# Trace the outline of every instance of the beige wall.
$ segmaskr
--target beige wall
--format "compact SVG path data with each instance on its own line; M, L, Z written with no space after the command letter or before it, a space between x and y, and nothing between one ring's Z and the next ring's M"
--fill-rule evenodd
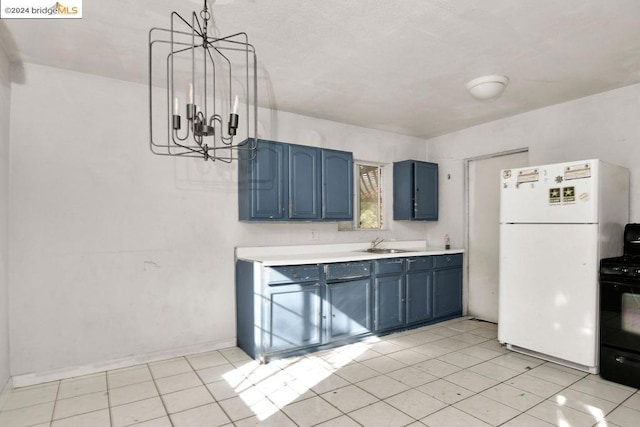
M456 242L462 242L464 229L464 168L466 159L528 147L530 164L534 165L595 158L627 167L631 173L631 220L640 222L640 84L627 87L591 96L470 128L429 140L429 159L440 164L441 189L440 198L440 219L428 232L429 239L440 241L440 236L449 233ZM451 174L451 180L446 179L446 174Z
M368 241L379 235L387 239L425 239L427 224L392 223L391 230L377 233L339 230L336 223L249 224L237 222L237 165L155 156L148 150L147 86L35 65L25 64L24 83L13 85L11 103L11 229L12 259L10 277L11 359L13 376L102 363L130 356L192 349L196 346L222 346L235 344L234 247ZM412 158L426 159L426 146L423 140L274 111L260 111L260 138L352 151L356 159L385 162ZM310 241L311 230L317 231L319 240Z
M0 44L0 393L4 387L10 375L9 358L9 343L8 332L9 328L8 305L8 280L7 276L8 254L7 236L8 231L9 177L9 135L11 86L10 77L10 64Z
M587 97L478 126L429 140L429 159L440 164L440 220L428 229L428 241L440 242L446 232L450 234L454 245L465 244L465 160L472 158L524 148L528 148L530 165L536 165L595 158L627 167L630 171L631 180L630 195L630 222L640 222L640 84L627 87ZM490 292L490 289L474 289L474 293ZM465 294L467 294L467 277L465 272ZM488 200L487 203L499 203L499 200ZM447 180L447 174L451 174L451 179Z

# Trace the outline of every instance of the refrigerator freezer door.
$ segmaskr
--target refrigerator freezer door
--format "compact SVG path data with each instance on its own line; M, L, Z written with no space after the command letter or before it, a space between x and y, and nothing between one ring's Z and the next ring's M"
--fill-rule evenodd
M596 160L590 160L576 163L556 164L508 170L502 170L501 180L500 223L598 223L598 191L597 180L600 162Z
M498 334L499 341L566 361L588 368L597 366L597 354L598 330L597 326L598 290L598 224L500 224L500 235L499 329Z

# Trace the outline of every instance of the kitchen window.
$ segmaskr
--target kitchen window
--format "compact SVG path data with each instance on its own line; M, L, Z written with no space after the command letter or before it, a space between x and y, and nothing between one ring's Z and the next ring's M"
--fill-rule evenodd
M383 209L383 165L379 164L355 162L356 176L355 188L356 202L355 228L364 230L379 229L383 229L384 225Z

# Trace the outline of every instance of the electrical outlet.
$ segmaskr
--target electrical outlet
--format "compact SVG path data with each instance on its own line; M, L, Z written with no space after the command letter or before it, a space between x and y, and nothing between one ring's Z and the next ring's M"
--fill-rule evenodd
M310 240L318 240L319 238L319 232L316 230L311 230L310 235Z

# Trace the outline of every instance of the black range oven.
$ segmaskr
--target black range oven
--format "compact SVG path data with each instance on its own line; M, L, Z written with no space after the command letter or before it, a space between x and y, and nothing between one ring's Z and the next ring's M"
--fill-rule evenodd
M600 265L600 376L605 379L640 389L640 224L626 224L624 235L624 255L620 257L602 259Z

